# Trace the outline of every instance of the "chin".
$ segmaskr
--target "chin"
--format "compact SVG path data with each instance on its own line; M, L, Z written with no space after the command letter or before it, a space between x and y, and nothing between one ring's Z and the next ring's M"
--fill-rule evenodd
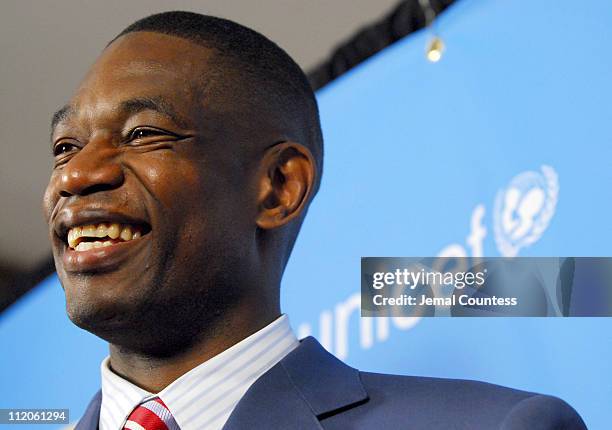
M100 334L111 330L113 326L121 325L120 320L124 320L126 315L125 310L121 310L117 303L113 303L103 302L99 300L94 300L81 294L73 296L68 291L66 294L66 310L69 318L75 325L96 335L102 337Z
M187 349L202 337L208 335L222 326L229 310L238 305L243 294L224 279L216 277L204 279L188 274L178 273L167 269L164 276L158 271L140 272L138 276L126 276L126 271L73 276L64 272L58 272L66 295L66 310L71 321L77 326L118 347L153 356L171 356Z
M143 322L138 317L147 306L146 301L142 295L134 294L139 290L136 284L129 285L114 283L99 283L85 277L79 277L78 279L62 280L66 298L66 311L69 318L75 325L89 332L110 342L113 335L136 329L139 322Z

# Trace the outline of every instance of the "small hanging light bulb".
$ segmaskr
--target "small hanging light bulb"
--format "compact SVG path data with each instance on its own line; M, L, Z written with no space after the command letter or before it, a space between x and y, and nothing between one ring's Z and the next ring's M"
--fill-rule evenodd
M445 49L445 45L441 38L437 34L435 27L435 21L436 13L429 0L419 0L419 4L423 12L425 20L425 27L429 29L433 36L426 45L425 52L427 60L433 63L437 62L441 59Z
M429 42L426 48L426 57L430 62L435 63L440 60L445 49L444 43L440 37L434 36Z

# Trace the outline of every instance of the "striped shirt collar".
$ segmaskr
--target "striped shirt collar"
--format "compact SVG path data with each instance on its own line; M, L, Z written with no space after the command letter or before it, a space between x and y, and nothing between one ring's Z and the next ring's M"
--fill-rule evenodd
M160 397L171 412L181 430L218 430L222 428L237 404L251 385L255 381L300 344L290 326L288 317L284 314L267 326L181 376L156 395L148 392L127 381L110 370L108 357L104 359L101 365L102 387L102 400L99 425L100 430L121 430L126 419L133 409L142 402L154 397Z

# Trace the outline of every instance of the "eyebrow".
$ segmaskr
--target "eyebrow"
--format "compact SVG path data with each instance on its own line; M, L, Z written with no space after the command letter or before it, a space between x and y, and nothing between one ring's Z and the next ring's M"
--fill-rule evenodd
M170 102L160 96L154 96L152 97L139 97L126 100L120 103L118 110L121 115L126 116L131 116L143 111L149 110L158 112L170 118L178 125L183 128L189 128L186 121L178 114ZM76 111L72 105L65 105L53 114L51 124L52 133L58 124L70 118Z
M134 115L142 111L149 110L158 112L172 119L175 123L183 128L188 128L186 121L179 115L177 113L172 104L159 95L154 97L140 97L127 100L120 103L119 110L122 114L127 116Z
M65 120L74 113L74 109L69 105L65 105L54 113L52 116L51 127L51 131L53 131L57 125L61 122Z

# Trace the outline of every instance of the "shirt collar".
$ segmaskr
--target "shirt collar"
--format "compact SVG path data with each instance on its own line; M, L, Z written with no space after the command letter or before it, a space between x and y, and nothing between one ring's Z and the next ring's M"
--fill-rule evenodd
M208 429L221 429L237 404L251 384L293 350L299 343L291 328L288 317L284 314L270 324L219 354L184 374L156 395L140 388L114 373L109 367L110 357L105 358L101 365L102 387L102 400L100 418L100 430L121 430L127 417L136 406L152 397L159 396L167 406L182 430Z

